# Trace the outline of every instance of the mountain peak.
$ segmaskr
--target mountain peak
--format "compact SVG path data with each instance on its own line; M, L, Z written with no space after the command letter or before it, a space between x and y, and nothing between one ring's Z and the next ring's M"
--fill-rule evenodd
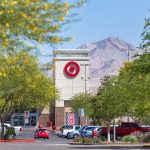
M90 88L93 92L94 88L96 90L100 85L100 79L104 77L106 75L111 75L109 76L116 75L117 75L123 63L127 61L132 60L134 55L137 51L137 50L133 45L122 40L120 38L114 37L111 36L103 40L87 44L83 44L80 48L84 48L89 49L90 67Z
M122 50L120 51L130 49L135 49L133 45L129 43L127 43L119 38L111 36L103 40L96 42L95 42L91 44L96 44L99 48L106 49L110 48L113 49Z

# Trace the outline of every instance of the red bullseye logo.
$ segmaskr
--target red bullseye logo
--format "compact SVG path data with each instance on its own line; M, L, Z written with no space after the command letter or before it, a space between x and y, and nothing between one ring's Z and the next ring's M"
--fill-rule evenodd
M80 69L79 65L75 62L71 61L73 62L69 62L65 65L64 69L64 73L68 76L72 78L76 77L78 74L80 70Z

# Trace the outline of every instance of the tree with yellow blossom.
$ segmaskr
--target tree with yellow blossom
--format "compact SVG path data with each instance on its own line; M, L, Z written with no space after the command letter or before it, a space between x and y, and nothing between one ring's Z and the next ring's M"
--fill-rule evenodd
M74 3L70 3L66 0L51 0L53 1L45 0L1 0L0 3L0 48L4 50L5 49L15 49L18 44L18 38L21 37L25 37L29 40L33 40L42 43L56 44L60 44L69 39L69 37L63 37L59 34L62 30L65 24L70 22L75 15L75 14L76 13L72 14L68 12L73 12L72 10L80 6L84 3L85 0L78 0Z
M21 112L28 109L28 110L33 109L42 108L50 105L49 104L49 103L54 101L58 96L59 95L57 90L54 85L51 79L41 72L37 59L33 56L25 52L18 52L18 53L14 55L4 56L6 57L2 56L0 58L0 121L2 125L5 121L10 119L11 115L15 112ZM1 137L3 137L3 133L2 131Z

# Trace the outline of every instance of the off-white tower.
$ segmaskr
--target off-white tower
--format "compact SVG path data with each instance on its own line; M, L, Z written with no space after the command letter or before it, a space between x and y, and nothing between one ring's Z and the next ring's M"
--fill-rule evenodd
M59 50L55 50L54 53L54 80L56 88L58 88L60 92L60 97L59 101L56 101L55 106L55 124L56 126L60 126L66 124L78 124L78 118L77 114L73 113L71 109L70 98L76 94L77 93L84 92L88 92L89 90L89 63L88 50L86 49L67 49L63 50L61 49Z

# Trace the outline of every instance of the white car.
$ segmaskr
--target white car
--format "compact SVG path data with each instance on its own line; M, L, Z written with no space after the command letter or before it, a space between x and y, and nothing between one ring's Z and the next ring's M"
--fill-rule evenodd
M68 133L67 136L68 139L72 138L75 139L79 137L80 135L80 127L78 130L74 130L74 131Z
M60 135L60 136L69 137L69 133L76 130L79 130L81 126L77 125L73 125L75 126L66 126L61 130Z
M17 127L12 126L8 123L4 123L4 135L6 132L6 127L13 127L15 131L15 135L22 135L22 127L20 126L15 126ZM0 122L0 134L2 130L1 124Z

